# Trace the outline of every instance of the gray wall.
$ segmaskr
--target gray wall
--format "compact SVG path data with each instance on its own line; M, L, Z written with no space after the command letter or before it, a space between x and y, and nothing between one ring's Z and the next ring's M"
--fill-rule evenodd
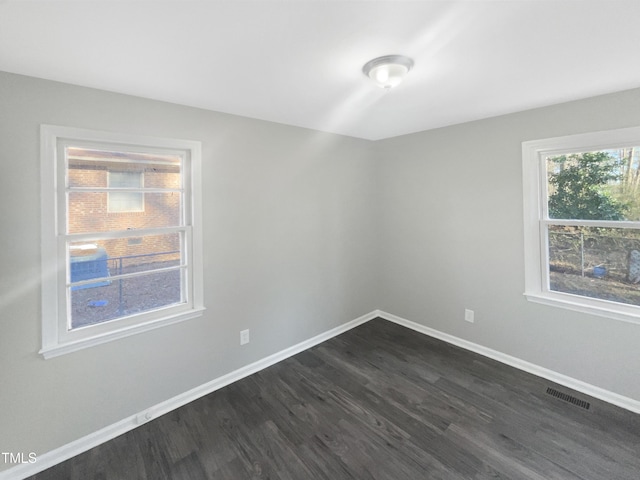
M368 149L370 142L10 74L0 73L0 220L0 452L36 452L42 454L192 388L370 312L376 303L374 252L374 218L370 205L374 193ZM41 123L198 140L203 142L204 266L205 315L200 318L48 360L36 354L40 347L40 300L39 127ZM251 344L239 347L239 330L251 329Z
M395 138L376 143L379 192L378 202L384 253L382 257L382 297L377 306L382 310L640 401L640 325L621 322L528 302L524 297L523 217L521 147L522 141L640 125L640 90L633 90ZM476 324L464 322L464 308L475 310Z

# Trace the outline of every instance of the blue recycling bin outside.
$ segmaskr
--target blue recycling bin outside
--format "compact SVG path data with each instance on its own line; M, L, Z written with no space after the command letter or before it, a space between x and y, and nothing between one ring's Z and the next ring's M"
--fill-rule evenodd
M79 255L71 255L70 259L71 281L72 283L85 280L89 280L95 278L103 278L100 281L74 286L70 289L77 290L111 285L111 281L103 279L109 276L108 261L108 256L105 249L101 247L95 247L95 253Z

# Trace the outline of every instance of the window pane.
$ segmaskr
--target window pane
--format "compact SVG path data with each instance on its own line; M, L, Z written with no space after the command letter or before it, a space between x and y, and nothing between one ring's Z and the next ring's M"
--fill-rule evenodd
M117 212L140 212L144 211L144 198L143 193L137 192L108 192L108 210L110 213ZM137 188L139 189L143 187L143 171L113 171L109 170L107 175L109 188Z
M76 243L69 246L70 272L70 279L71 283L82 282L82 281L95 279L95 282L73 286L72 290L91 288L101 286L105 286L110 284L108 277L110 276L109 259L106 249L102 246L94 243Z
M144 211L144 193L128 192L108 192L108 212L111 213L140 212Z
M139 313L177 304L184 303L181 292L183 268L166 272L156 272L136 277L114 280L105 285L71 291L71 329L89 325L101 323Z
M150 188L169 188L174 189L181 188L181 157L176 155L163 155L84 149L73 147L66 148L68 167L68 179L69 187L94 187L105 188L109 186L116 188L135 188L144 186ZM138 175L128 175L128 173L135 173Z
M108 186L115 188L139 188L143 187L143 178L142 171L109 171L108 176Z
M115 239L101 240L90 243L84 242L72 242L69 246L70 270L71 284L95 278L102 278L117 275L144 271L148 271L180 265L180 233L175 233L158 235L150 235L138 237L127 237ZM87 288L87 285L75 285L73 289Z
M630 229L574 227L562 226L550 226L549 231L549 270L550 290L640 306L640 230Z
M576 153L546 157L549 218L587 220L640 220L640 147L626 148Z
M118 212L108 211L108 197L116 193L72 191L68 193L68 233L95 233L111 231L122 231L136 229L173 227L182 225L182 208L181 201L182 195L178 192L170 192L135 194L133 195L144 195L144 212ZM132 195L129 193L124 191L124 195Z

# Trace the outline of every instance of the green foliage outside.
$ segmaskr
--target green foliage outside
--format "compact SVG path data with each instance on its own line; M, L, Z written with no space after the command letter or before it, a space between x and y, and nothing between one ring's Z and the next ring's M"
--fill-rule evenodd
M558 219L609 220L617 221L621 220L640 221L640 147L561 155L547 158L549 196L548 203L550 217Z
M548 159L550 195L548 201L549 217L560 219L607 220L626 220L625 214L629 208L629 204L621 199L614 197L612 186L619 184L623 177L620 160L603 151L556 156Z

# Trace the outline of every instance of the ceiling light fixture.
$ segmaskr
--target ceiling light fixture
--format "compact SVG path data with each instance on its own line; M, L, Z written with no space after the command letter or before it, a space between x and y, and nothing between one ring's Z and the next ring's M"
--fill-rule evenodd
M413 60L405 56L399 55L388 55L376 58L366 63L363 67L364 74L373 80L379 87L387 89L397 86L404 78L413 66Z

